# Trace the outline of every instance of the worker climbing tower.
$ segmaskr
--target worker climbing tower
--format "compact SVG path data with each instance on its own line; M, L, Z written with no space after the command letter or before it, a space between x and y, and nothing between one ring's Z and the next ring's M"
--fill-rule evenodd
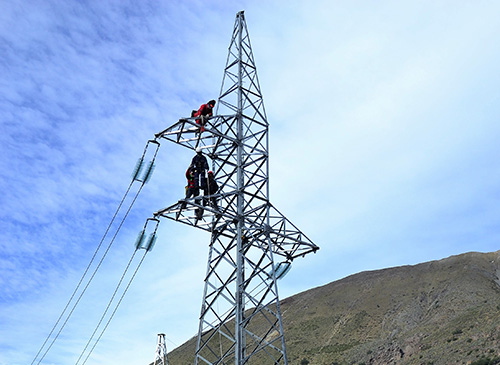
M211 233L195 358L195 364L288 364L278 292L277 281L286 274L295 258L315 251L319 248L273 206L269 199L269 149L268 124L243 10L237 14L231 40L219 98L215 115L208 120L204 133L200 131L195 117L184 118L156 135L156 140L165 139L193 150L200 149L212 162L212 169L220 191L204 200L197 198L183 199L168 207L154 213L154 219L167 218L207 231ZM204 211L202 218L194 212L198 210Z
M155 360L154 359L153 365L168 365L167 352L165 338L165 334L161 333L162 334L158 334L158 341L156 349Z

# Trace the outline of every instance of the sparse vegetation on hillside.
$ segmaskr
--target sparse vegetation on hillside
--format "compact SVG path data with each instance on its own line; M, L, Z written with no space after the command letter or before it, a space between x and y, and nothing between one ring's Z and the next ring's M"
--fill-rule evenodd
M343 279L296 295L281 301L289 365L360 364L442 364L445 358L447 364L468 364L473 365L500 364L500 290L498 274L500 270L500 251L493 253L470 253L422 264L361 273ZM169 363L176 365L194 364L195 338L169 354Z

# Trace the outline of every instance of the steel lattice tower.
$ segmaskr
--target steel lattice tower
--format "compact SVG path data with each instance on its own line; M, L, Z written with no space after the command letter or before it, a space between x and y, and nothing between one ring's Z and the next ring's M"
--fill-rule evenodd
M227 59L216 115L209 120L205 131L200 135L194 118L184 118L156 135L156 139L163 138L193 150L200 146L211 160L214 173L220 188L216 196L218 204L204 206L193 198L180 201L155 213L155 218L164 217L211 232L208 261L199 326L195 364L288 364L287 360L277 286L277 280L288 270L293 259L315 251L319 248L274 207L269 200L269 175L268 124L243 10L237 14ZM194 215L193 211L204 207L204 217L198 221Z
M155 359L153 363L153 365L168 365L167 352L165 340L165 334L161 333L162 334L158 334L158 341L156 350Z

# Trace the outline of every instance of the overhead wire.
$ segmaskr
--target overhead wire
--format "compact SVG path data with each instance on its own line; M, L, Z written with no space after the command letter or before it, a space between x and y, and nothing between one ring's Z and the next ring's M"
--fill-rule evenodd
M109 325L117 310L123 299L131 284L137 273L145 258L148 252L147 249L142 258L127 285L112 313L105 326L101 332L99 336L82 364L83 365L85 364L98 343Z
M43 355L40 359L37 364L40 364L41 362L60 335L80 301L83 296L90 285L100 267L114 242L116 237L124 222L137 198L139 194L142 189L143 185L141 185L133 200L112 239L106 249L101 259L95 269L86 285L70 311L61 327L55 336Z
M75 364L76 365L79 363L84 354L95 335L99 327L103 321L114 299L129 268L137 252L137 250L135 250L130 259L128 263L112 296L108 304L97 325L87 343Z
M126 219L144 186L148 181L151 176L155 161L160 145L156 140L149 140L146 145L142 156L140 159L140 165L137 166L132 179L109 224L81 278L61 314L32 361L31 365L35 363L66 312L88 273L99 251L127 197L135 181L142 182L136 194L128 208L107 248L89 280L67 316L61 327L37 363L37 365L43 360L63 330L71 316L96 274L109 251ZM152 159L146 172L142 180L137 179L149 145L151 142L157 145Z
M92 341L113 302L126 275L134 259L136 254L139 249L145 249L145 252L141 260L137 266L127 286L122 295L120 301L116 305L114 310L101 334L82 364L84 364L99 341L119 306L125 294L133 280L146 255L152 248L156 239L156 233L158 228L159 222L157 219L150 219L146 220L142 234L143 235L147 228L149 222L152 221L156 222L154 230L149 239L146 245L139 244L143 241L136 245L136 249L132 255L116 287L106 308L94 330L86 345L75 364L78 365L85 352Z
M134 180L132 180L127 189L107 228L96 249L91 259L84 272L71 296L59 317L40 348L32 361L31 365L33 365L43 349L54 332L69 306L79 289L83 281L96 257L113 223L131 188L133 184ZM38 363L42 360L46 353L45 353Z

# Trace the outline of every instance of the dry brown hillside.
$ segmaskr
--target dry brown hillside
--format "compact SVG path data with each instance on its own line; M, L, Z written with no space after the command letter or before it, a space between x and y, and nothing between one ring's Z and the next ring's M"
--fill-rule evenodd
M295 365L370 364L468 364L479 365L500 363L500 251L490 253L468 253L422 264L359 273L321 287L315 288L285 299L281 303L289 363ZM169 353L169 365L194 364L195 338Z

